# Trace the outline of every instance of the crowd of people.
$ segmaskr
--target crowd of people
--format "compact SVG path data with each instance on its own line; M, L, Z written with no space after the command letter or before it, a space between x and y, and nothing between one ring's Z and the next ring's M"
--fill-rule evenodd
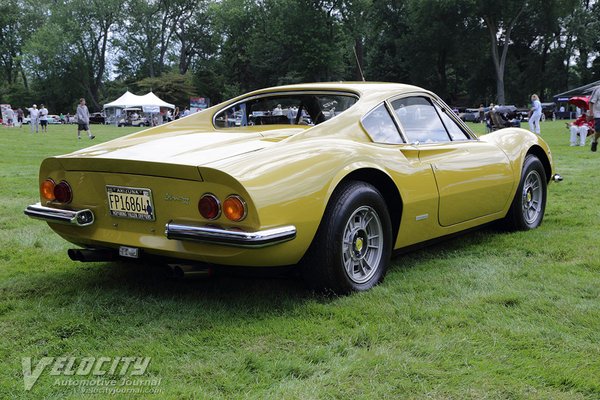
M30 107L13 109L9 104L2 111L2 115L4 118L3 124L8 127L21 127L25 124L29 124L32 133L47 133L48 125L51 118L55 119L56 116L53 117L49 115L48 109L42 103L38 109L37 104L34 104ZM57 118L59 123L71 123L73 118L70 114L64 115L62 114ZM25 111L27 111L27 115L25 115Z
M596 153L600 134L600 86L596 86L592 92L587 104L577 106L577 117L574 121L566 123L570 133L570 146L585 146L587 137L591 136L591 151ZM487 111L482 103L478 109L479 119L482 123L486 123L489 131L506 127L520 127L521 120L515 116L511 117L505 106L499 106L491 103ZM527 120L530 132L541 135L541 128L540 123L543 117L542 105L538 94L532 94L530 107L527 114ZM564 105L560 112L564 115Z
M90 113L87 107L85 98L80 98L75 115L65 114L50 116L48 110L44 104L40 104L39 108L36 103L29 107L13 109L10 105L3 105L1 116L0 123L6 127L14 127L21 128L28 123L29 129L31 134L43 134L48 132L49 121L53 123L69 124L73 123L77 124L77 137L81 140L81 133L85 132L90 140L95 138L90 129ZM151 126L155 126L181 118L191 114L190 108L186 107L181 113L178 106L173 111L169 110L159 114L153 114L150 123ZM135 113L127 117L134 119L140 118L140 116Z

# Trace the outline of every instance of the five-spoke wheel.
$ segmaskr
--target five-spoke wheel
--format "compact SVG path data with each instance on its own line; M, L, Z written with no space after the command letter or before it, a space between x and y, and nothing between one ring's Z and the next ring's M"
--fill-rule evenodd
M331 197L316 235L307 253L301 262L304 280L313 288L330 290L339 293L345 293L370 289L382 280L390 260L392 244L391 223L389 213L385 201L377 189L366 182L349 181L341 184Z
M509 230L524 230L533 229L540 225L543 219L545 209L547 192L547 180L545 170L540 160L534 155L530 154L525 158L521 178L517 192L505 219L504 224Z

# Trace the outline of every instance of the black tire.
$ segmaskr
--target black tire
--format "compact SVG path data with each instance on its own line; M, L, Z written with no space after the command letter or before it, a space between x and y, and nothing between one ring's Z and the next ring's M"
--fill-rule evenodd
M537 228L542 222L544 216L547 196L547 180L545 170L540 160L535 155L531 155L526 156L519 185L511 206L504 220L504 227L510 230L528 230Z
M368 290L382 281L390 262L392 247L392 233L390 217L385 201L377 189L367 183L358 181L350 181L341 184L333 194L328 204L317 232L306 254L300 264L303 278L312 289L330 291L340 294Z

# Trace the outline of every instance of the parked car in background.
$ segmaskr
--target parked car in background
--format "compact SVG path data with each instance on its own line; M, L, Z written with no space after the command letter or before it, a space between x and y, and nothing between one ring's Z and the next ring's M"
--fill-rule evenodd
M58 115L48 115L47 118L48 124L59 124L63 123Z
M90 115L90 124L104 124L106 119L105 116L105 114L101 112L95 112Z
M468 122L472 122L477 123L481 122L481 119L479 113L479 109L477 108L467 108L460 116L463 121ZM487 107L486 110L487 112Z
M509 230L527 230L539 227L544 216L549 181L561 179L555 173L550 148L540 136L519 128L508 128L477 137L436 94L418 87L391 83L338 83L294 84L254 91L165 125L146 130L65 155L44 159L39 172L40 201L25 208L25 215L46 221L58 235L82 248L68 250L71 258L82 262L148 258L185 267L211 264L253 267L294 266L310 287L342 293L368 290L384 278L392 252L499 220ZM252 126L251 115L269 116L275 108L299 110L288 118L265 118ZM304 112L311 118L303 121Z
M542 120L547 120L545 119L554 120L556 119L555 113L556 111L556 104L553 102L549 102L547 103L541 103L542 109Z
M48 114L47 119L48 124L60 124L62 123L59 116L55 115L49 115ZM30 124L31 120L30 121L30 117L24 117L23 120L23 124Z

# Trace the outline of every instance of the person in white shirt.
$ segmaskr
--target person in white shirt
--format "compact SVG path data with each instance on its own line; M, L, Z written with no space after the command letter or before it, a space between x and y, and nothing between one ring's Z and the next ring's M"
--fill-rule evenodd
M10 106L9 105L5 111L6 118L7 120L5 121L7 126L9 127L13 127L14 125L14 121L15 115L14 117L14 112Z
M48 115L48 111L47 108L45 108L44 104L41 104L41 106L39 110L39 119L42 133L46 132L47 134L47 127L48 123L47 119Z
M542 110L541 103L538 96L535 94L531 95L532 106L529 112L529 117L528 121L529 123L530 131L539 135L540 133L540 121L542 114Z
M34 133L34 125L35 127L35 133L38 133L39 127L39 111L36 104L33 104L31 108L28 108L30 121L30 133Z

